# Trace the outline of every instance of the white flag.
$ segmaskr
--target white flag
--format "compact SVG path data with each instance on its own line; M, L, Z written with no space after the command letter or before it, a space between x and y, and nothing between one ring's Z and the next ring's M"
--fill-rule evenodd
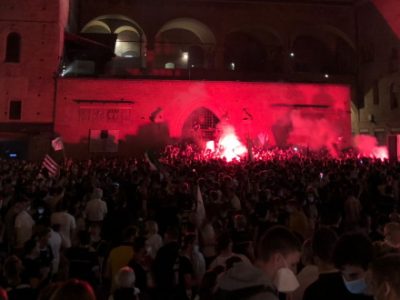
M197 203L196 204L196 221L198 226L202 226L201 225L204 221L206 217L206 212L202 196L201 191L199 185L197 185L197 195L196 199Z
M63 143L60 137L56 137L58 138L53 139L51 143L52 145L52 149L53 147L54 151L58 151L63 150L63 147L64 149Z

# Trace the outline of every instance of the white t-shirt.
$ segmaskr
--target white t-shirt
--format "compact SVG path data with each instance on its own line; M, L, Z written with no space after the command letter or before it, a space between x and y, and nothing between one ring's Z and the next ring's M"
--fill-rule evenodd
M103 221L108 211L106 202L100 199L93 199L89 201L88 200L85 211L88 220L94 222Z
M27 241L31 239L32 235L32 227L33 227L35 223L29 213L24 210L23 209L16 217L14 226L16 230L16 244L17 248L22 248Z
M62 240L62 246L66 248L70 248L71 246L71 231L75 230L76 228L76 222L74 217L68 213L66 212L56 212L51 215L51 223L52 225L56 224L60 225L59 235L60 233Z
M53 262L53 267L52 271L54 275L55 274L58 272L60 260L60 253L61 249L62 241L61 235L53 230L50 231L49 245L52 251L54 258L52 264Z
M149 253L152 258L155 259L156 256L159 249L162 247L163 243L161 236L158 234L153 234L146 240L147 245L150 249Z

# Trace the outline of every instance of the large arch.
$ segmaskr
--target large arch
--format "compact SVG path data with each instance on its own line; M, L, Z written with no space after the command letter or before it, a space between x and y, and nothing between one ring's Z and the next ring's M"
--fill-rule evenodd
M95 18L89 22L82 28L81 33L91 35L96 40L96 35L103 34L113 35L115 40L115 45L114 52L116 56L113 61L109 63L109 68L112 73L124 73L129 72L129 69L140 68L145 65L146 58L145 58L147 39L146 35L138 23L132 19L122 15L111 14L109 15L103 15Z
M91 21L85 25L81 31L83 33L107 33L111 34L111 30L110 28L105 22L97 20L93 20Z
M296 53L299 41L300 41L307 37L309 44L307 47L307 42L304 43L304 48L308 50L310 55L311 60L315 61L310 63L315 65L311 71L318 72L324 72L338 75L351 74L355 72L356 63L355 54L355 43L348 35L338 28L330 25L324 25L317 26L311 23L301 23L296 25L291 33L289 40L290 46L290 50L294 55L294 68L298 71L303 71L304 63L304 58L300 57L305 53ZM321 68L316 66L321 63L322 56L325 56L325 66Z
M160 28L155 37L155 54L156 58L155 62L156 68L161 68L172 64L178 68L188 69L189 68L206 68L212 56L212 52L216 43L216 39L214 34L208 26L198 20L190 18L178 18L169 21Z
M224 45L224 67L231 70L238 70L276 72L280 72L283 64L283 41L281 36L274 30L267 28L240 27L232 30L225 35Z

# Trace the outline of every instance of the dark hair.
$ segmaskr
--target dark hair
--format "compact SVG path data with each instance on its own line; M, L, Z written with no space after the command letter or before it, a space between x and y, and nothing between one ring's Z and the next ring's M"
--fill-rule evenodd
M370 267L372 274L372 279L374 283L377 287L381 286L386 281L389 285L395 292L397 296L400 296L400 272L399 274L400 266L400 254L389 254L373 261Z
M281 253L282 255L286 255L292 252L296 251L301 252L301 246L298 240L294 234L290 230L283 226L275 226L268 229L258 242L256 256L259 260L266 261L270 259L273 254L277 253Z
M367 271L369 263L373 260L373 247L372 243L367 236L361 233L349 233L341 236L337 242L334 250L333 257L333 261L337 269L341 269L345 265L353 265L362 267L362 268Z
M234 256L230 257L230 258L226 260L225 265L226 263L226 270L228 270L232 268L236 263L239 263L243 261L239 256Z
M313 256L317 257L323 261L328 263L332 262L332 257L335 246L338 239L336 232L328 227L320 227L314 234L312 240L312 246Z

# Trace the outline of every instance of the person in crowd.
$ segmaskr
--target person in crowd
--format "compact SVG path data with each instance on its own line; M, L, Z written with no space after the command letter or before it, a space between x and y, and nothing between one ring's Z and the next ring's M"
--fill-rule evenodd
M16 256L14 255L7 258L4 264L5 287L8 294L9 300L19 300L23 299L30 300L35 300L37 294L35 289L31 286L29 281L26 276L24 278L23 273L22 275L24 267L21 260Z
M180 248L179 239L179 232L176 227L169 227L164 236L164 245L158 252L153 265L153 272L156 291L156 299L175 299L180 300L187 299L187 289L191 287L191 276L193 273L193 269L187 259L182 259L179 252Z
M62 247L67 249L72 246L72 240L74 236L76 228L76 222L75 217L68 212L67 208L67 204L65 199L57 204L57 207L55 212L51 214L51 222L52 226L57 226L59 229L59 233L62 239Z
M87 221L90 223L102 222L104 219L108 211L107 208L107 204L106 202L102 200L103 196L103 190L99 188L95 188L91 196L91 199L87 202L85 210Z
M29 213L30 207L30 200L25 198L21 202L20 210L17 214L15 218L15 232L16 248L21 250L26 242L31 239L32 235L33 226L35 225L35 222Z
M147 235L147 240L146 242L149 249L149 253L152 258L155 259L157 253L160 248L162 247L163 243L162 238L158 233L158 224L154 221L151 220L147 221L145 225L147 227L145 228Z
M61 253L62 239L60 234L59 233L60 226L57 224L58 225L53 225L53 226L50 230L48 242L49 247L50 246L53 255L53 259L52 272L54 276L58 273L60 262Z
M348 292L342 299L359 299L372 300L372 297L367 295L368 291L367 289L366 276L369 264L373 261L373 247L372 243L366 235L362 233L356 232L354 233L348 233L341 236L337 242L333 254L333 261L335 266L341 273L343 282Z
M69 263L69 277L84 280L88 282L93 286L96 286L99 276L99 261L96 253L94 249L90 247L90 234L86 231L80 231L78 234L79 244L68 249L66 253Z
M111 293L116 289L115 282L115 276L122 267L127 266L133 257L134 253L133 243L137 235L137 229L134 227L129 227L125 229L123 236L123 241L117 246L111 249L107 259L105 273L105 277L110 281L111 285Z
M299 242L295 235L289 230L282 226L277 226L271 228L263 235L258 243L256 254L256 260L254 265L244 262L237 264L228 271L219 279L218 288L214 299L253 299L278 300L278 292L287 293L295 291L300 286L294 273L300 260L301 254L301 247Z
M233 224L234 228L232 232L233 251L239 254L245 255L246 257L253 258L254 255L253 250L253 237L249 231L247 227L247 220L245 215L241 214L234 215Z
M336 268L333 262L333 253L336 242L337 244L338 237L335 231L328 227L320 227L314 234L312 238L312 250L315 262L319 271L319 278L305 290L303 300L314 300L321 299L332 300L340 298L341 299L351 299L356 297L349 293L344 284L341 273Z
M233 251L233 242L229 234L228 233L224 233L219 237L218 242L219 254L211 264L209 268L212 269L220 265L225 267L226 265L226 261L232 257L236 256L240 258L243 262L250 264L251 264L249 259L245 256L241 254L235 253Z
M314 282L318 279L319 271L317 266L314 260L312 246L312 242L310 238L303 243L302 252L301 263L303 267L297 275L297 278L299 282L299 288L294 291L292 295L292 300L303 300L304 291Z
M149 289L149 285L151 277L151 257L149 257L148 252L146 245L146 239L143 237L137 237L133 243L134 254L133 259L129 262L129 266L133 269L135 273L136 280L135 286L140 290L142 299L148 295Z
M391 254L379 258L372 262L368 276L369 291L373 294L375 300L395 300L400 299L400 254Z
M116 288L113 294L110 298L110 300L139 300L140 290L135 287L135 283L136 279L135 273L133 269L127 266L125 266L117 272L115 280L116 284Z

